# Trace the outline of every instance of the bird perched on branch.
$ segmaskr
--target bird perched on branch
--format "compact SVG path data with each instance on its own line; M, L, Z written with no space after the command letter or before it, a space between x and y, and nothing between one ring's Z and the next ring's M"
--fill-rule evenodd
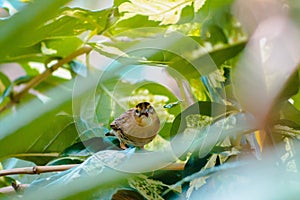
M119 139L120 143L120 147L123 149L127 149L126 145L131 145L142 148L145 146L143 145L150 143L155 137L160 127L160 121L154 108L147 102L142 102L137 104L135 108L132 108L123 113L110 124L112 131L106 134L106 136L115 136Z

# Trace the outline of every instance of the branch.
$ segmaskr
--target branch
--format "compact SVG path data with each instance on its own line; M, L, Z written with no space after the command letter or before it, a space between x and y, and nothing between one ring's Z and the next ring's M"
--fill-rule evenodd
M20 174L37 174L51 172L64 171L70 169L79 165L80 164L69 164L71 165L67 165L47 166L35 166L31 167L17 168L6 170L0 170L0 177L3 176L7 175ZM18 185L9 186L0 188L0 193L4 194L8 194L15 193L21 191L22 191L26 188L29 187L29 184L16 184ZM162 170L183 170L185 165L185 163L173 163L161 169Z
M5 170L0 170L0 177L3 176L7 175L20 174L37 174L50 172L63 171L67 170L73 167L78 166L78 164L69 164L71 165L66 165L48 166L35 166L31 167L17 168Z
M29 187L29 184L19 184L15 186L17 187L17 191L15 187L11 186L4 187L0 188L0 193L5 194L15 194L17 192L22 191L26 188Z
M75 58L83 54L88 54L92 49L92 48L88 46L83 46L85 47L82 47L77 50L64 58L60 60L55 64L52 67L46 68L46 70L42 73L36 76L26 84L26 86L19 92L15 94L11 97L11 101L1 108L0 107L0 112L1 112L10 107L16 103L18 103L25 94L27 94L30 89L35 87L36 86L48 77L56 70L60 67L67 63L71 62Z
M65 165L47 166L35 166L31 167L17 168L5 170L0 170L0 177L3 176L17 174L38 174L50 172L64 171L76 166L78 166L78 164L71 164L69 165ZM185 163L173 163L161 169L162 170L171 170L169 171L176 170L183 170L185 165Z

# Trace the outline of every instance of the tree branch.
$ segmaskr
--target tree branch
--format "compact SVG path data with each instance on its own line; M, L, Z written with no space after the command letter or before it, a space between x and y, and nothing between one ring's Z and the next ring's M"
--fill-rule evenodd
M23 191L25 188L29 187L29 184L18 184L17 187L17 191L16 190L13 186L9 186L0 188L0 193L5 194L13 194L17 192L19 191Z
M78 164L71 164L69 165L65 165L47 166L35 166L31 167L17 168L5 170L0 170L0 177L3 176L17 174L38 174L50 172L64 171L76 166L78 166ZM169 171L176 170L183 170L185 165L185 163L173 163L161 169L162 170L171 170Z
M64 171L70 169L79 165L80 164L69 164L71 165L67 165L47 166L35 166L31 167L17 168L6 170L0 170L0 177L3 176L17 174L37 174L51 172ZM8 194L15 193L19 191L23 191L25 188L29 187L29 184L18 184L15 186L9 186L0 188L0 193L4 194ZM162 170L183 170L185 165L185 163L173 163L161 169Z
M51 67L47 68L44 72L36 76L26 84L26 86L19 92L15 94L11 97L11 101L1 108L0 107L0 112L1 112L10 107L16 103L18 103L25 94L27 94L30 89L35 87L36 86L48 77L56 70L60 67L67 63L71 62L75 58L83 54L88 54L92 49L92 48L88 46L83 46L85 47L82 47L77 50L64 58L60 60L58 60L58 62Z
M0 177L3 176L7 175L20 174L37 174L50 172L63 171L67 170L73 167L78 166L77 164L69 164L71 165L66 165L48 166L35 166L31 167L17 168L5 170L0 170Z

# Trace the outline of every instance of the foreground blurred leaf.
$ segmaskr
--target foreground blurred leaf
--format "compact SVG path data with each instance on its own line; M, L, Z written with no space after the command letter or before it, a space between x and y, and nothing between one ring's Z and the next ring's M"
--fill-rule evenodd
M78 136L73 120L72 116L67 115L66 113L71 113L71 101L70 103L71 94L64 89L58 88L54 89L45 91L44 95L48 96L51 99L45 103L40 102L38 99L31 99L17 106L17 110L15 112L11 110L1 114L1 118L0 125L1 125L0 144L4 150L0 152L0 158L7 157L18 156L22 158L31 160L39 164L46 164L52 156L56 156L67 147L74 143ZM36 154L39 157L35 157ZM71 87L66 85L64 86Z
M31 4L26 6L23 10L16 14L12 17L0 22L0 46L5 48L0 48L0 60L4 59L6 55L15 50L16 46L20 46L32 38L32 30L34 30L39 26L44 23L57 13L58 8L68 2L70 0L48 1L38 0ZM22 37L19 36L22 35Z

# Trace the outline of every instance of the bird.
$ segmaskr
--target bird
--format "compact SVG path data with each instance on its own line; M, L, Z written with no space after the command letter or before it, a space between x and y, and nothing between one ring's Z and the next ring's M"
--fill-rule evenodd
M120 142L120 148L125 149L130 145L143 149L145 145L151 142L156 136L159 130L160 126L160 121L156 112L149 102L140 102L135 107L128 110L115 119L110 125L112 130L104 135L109 136L116 136Z

